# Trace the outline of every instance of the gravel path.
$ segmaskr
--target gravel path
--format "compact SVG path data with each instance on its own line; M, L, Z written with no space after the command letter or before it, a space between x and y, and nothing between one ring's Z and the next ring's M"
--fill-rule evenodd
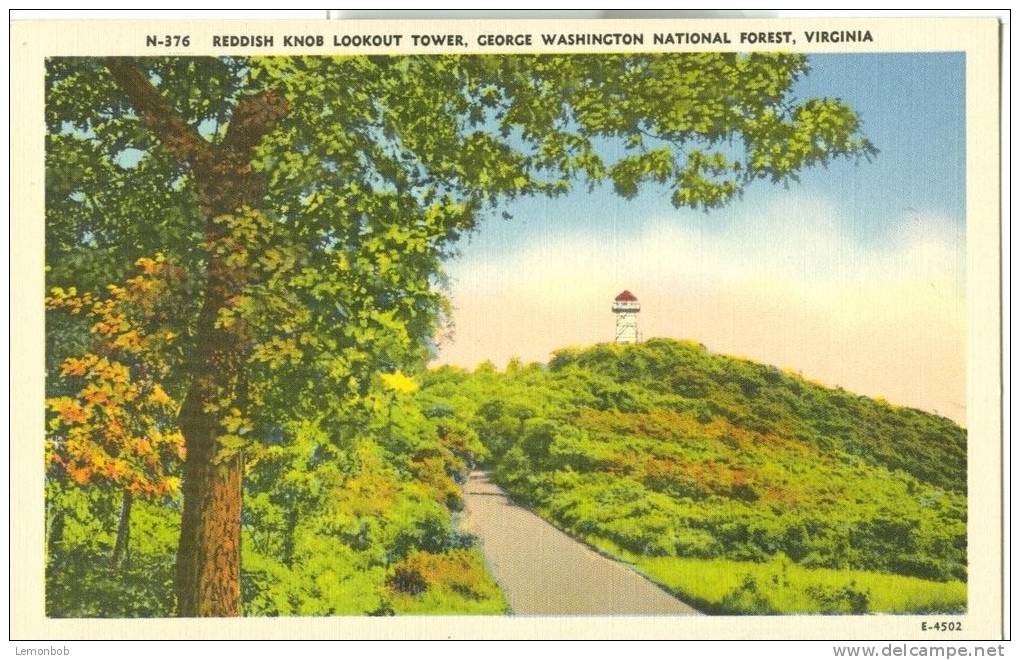
M503 490L490 481L486 473L474 471L465 489L465 508L462 520L463 529L480 537L483 551L492 573L506 595L513 613L517 615L547 615L551 614L588 615L627 614L634 615L692 615L700 613L673 597L623 564L602 556L558 530L528 510L510 502Z

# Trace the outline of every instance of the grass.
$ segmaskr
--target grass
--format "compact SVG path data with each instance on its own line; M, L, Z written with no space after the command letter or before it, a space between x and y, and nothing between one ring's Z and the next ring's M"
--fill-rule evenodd
M707 613L722 614L853 614L876 613L912 614L931 613L960 613L966 611L967 585L959 581L938 582L914 577L869 571L803 567L780 555L765 563L746 562L729 560L641 556L618 549L611 544L596 543L602 550L634 565L637 570L693 606Z

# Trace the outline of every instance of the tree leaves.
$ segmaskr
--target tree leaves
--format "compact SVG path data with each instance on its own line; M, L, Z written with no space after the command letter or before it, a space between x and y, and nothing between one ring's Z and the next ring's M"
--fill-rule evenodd
M610 185L628 199L648 187L666 188L675 206L709 209L726 204L759 179L787 182L805 167L874 154L855 112L839 99L791 99L791 85L808 70L805 56L781 54L683 53L679 54L198 58L54 58L47 61L47 232L49 459L55 474L79 484L122 484L158 498L171 494L180 458L176 408L185 391L221 376L219 391L203 392L194 413L218 425L218 457L244 455L256 463L293 438L283 430L310 419L336 425L373 418L379 382L404 398L415 395L409 374L423 367L449 307L442 288L444 263L455 241L512 198L562 194L575 185ZM426 482L439 484L436 456L423 456L415 469ZM386 437L399 439L400 418L388 421Z

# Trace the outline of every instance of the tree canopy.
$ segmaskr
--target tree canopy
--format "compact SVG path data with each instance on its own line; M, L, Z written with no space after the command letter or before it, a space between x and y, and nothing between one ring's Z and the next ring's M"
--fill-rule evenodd
M72 397L78 385L69 380L66 360L88 352L149 375L158 363L160 391L177 403L187 457L184 470L184 519L178 563L178 603L184 613L237 613L236 566L200 596L194 591L208 562L238 563L215 553L240 556L235 543L212 543L239 535L239 524L213 529L217 521L241 517L237 492L242 462L256 457L291 419L351 419L383 374L422 364L445 309L441 269L456 240L511 198L562 194L574 186L610 185L628 199L648 184L668 189L674 206L710 209L726 204L755 182L793 181L801 170L841 157L866 158L874 152L853 109L837 98L793 99L791 86L809 70L806 56L785 54L686 53L610 55L50 59L47 66L47 268L50 287L75 287L89 302L71 296L70 305L107 305L150 259L165 264L152 286L174 300L160 303L171 315L141 308L139 321L102 329L73 314L50 319L50 397ZM133 351L129 333L143 335L162 332L153 350ZM209 552L183 566L181 551L199 545ZM67 311L54 291L49 307ZM203 610L203 598L228 603ZM160 276L174 273L172 287Z

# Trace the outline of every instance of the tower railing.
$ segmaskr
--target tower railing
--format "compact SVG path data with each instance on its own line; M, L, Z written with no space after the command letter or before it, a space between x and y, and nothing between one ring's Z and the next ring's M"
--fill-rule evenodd
M614 301L612 308L613 313L634 313L640 311L640 303L637 301Z

